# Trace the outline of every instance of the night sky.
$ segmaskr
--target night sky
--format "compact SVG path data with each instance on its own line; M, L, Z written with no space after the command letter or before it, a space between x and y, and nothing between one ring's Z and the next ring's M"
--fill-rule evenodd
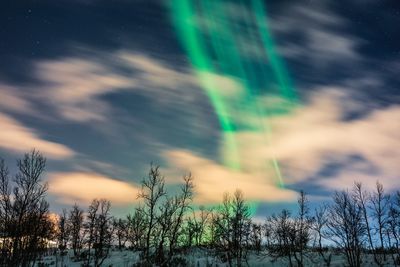
M275 44L276 56L282 61L296 96L296 103L287 109L286 100L270 88L278 88L271 71L263 73L258 69L247 73L252 87L262 89L255 97L243 99L242 92L246 81L235 75L234 71L223 71L215 55L213 64L219 67L219 72L200 77L211 77L230 112L230 120L235 122L234 140L240 149L236 153L241 164L240 168L232 168L226 161L234 152L226 147L221 115L203 85L185 45L173 20L173 10L180 10L179 1L127 0L104 1L90 0L2 0L0 5L0 154L14 170L15 158L36 147L48 158L45 180L49 182L49 198L52 210L57 211L76 202L85 205L94 197L111 199L115 211L124 211L134 204L141 179L146 175L151 162L161 165L168 187L173 191L182 175L189 171L194 175L196 187L195 204L214 204L221 200L223 192L240 188L249 200L260 203L257 214L262 216L274 207L295 203L297 191L304 189L312 201L325 201L332 191L352 186L354 181L360 181L370 188L380 179L388 191L400 189L400 1L353 0L349 1L299 0L264 1L268 27ZM258 57L258 42L245 39L242 43L226 43L220 52L227 54L233 45L239 47L246 66L256 63L268 70L270 56ZM242 16L252 17L250 6L244 1L217 1L234 21ZM268 138L263 131L249 130L252 120L269 125ZM279 163L279 172L283 181L281 186L276 184L277 168L268 167L272 161ZM254 23L237 24L248 34L256 31ZM256 105L267 112L267 116L248 112ZM213 19L217 29L223 28L225 24L220 17ZM237 41L242 34L240 30L234 33Z

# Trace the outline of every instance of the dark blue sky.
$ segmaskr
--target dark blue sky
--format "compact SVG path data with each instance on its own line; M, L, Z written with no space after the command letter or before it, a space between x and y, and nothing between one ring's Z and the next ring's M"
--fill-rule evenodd
M237 141L244 145L242 156L250 163L241 172L234 171L224 166L221 156L223 136L216 112L193 72L189 59L179 41L172 23L168 1L121 0L111 1L82 0L64 1L37 0L33 1L7 1L0 2L0 154L11 166L23 152L35 147L49 158L46 180L50 183L50 196L54 210L75 201L86 202L91 197L109 197L119 210L134 202L138 183L145 174L151 161L161 164L171 186L177 183L179 176L188 170L192 170L198 184L198 203L213 203L221 190L239 187L252 199L267 203L293 199L293 190L305 189L318 202L335 189L350 186L355 179L372 186L378 178L390 189L396 189L400 171L400 26L400 1L353 0L349 1L265 1L269 24L279 55L283 60L300 100L298 108L286 117L267 118L272 127L272 140L267 149L258 144L259 137L246 132L237 133ZM261 158L270 159L272 149L280 164L287 189L277 189L268 182L268 173L261 174L252 170L252 162ZM227 87L238 82L234 77L218 77ZM238 1L225 1L234 8L244 8ZM272 99L260 99L266 106ZM72 193L74 187L84 188Z

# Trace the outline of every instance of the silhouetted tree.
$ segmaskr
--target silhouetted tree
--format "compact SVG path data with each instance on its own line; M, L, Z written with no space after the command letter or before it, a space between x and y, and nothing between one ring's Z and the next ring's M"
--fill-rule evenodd
M145 246L145 242L144 244L146 233L147 227L146 225L147 223L143 209L141 207L137 207L133 215L128 215L127 217L128 229L128 239L133 250L143 250Z
M308 200L306 195L304 191L300 191L300 194L298 200L298 206L299 210L298 212L298 216L295 221L295 242L294 247L295 245L295 251L294 256L296 260L298 266L300 267L304 266L304 258L306 249L311 237L310 231L312 224L312 220L309 214Z
M23 158L17 161L18 171L14 179L14 188L10 183L10 176L7 168L3 160L0 160L0 211L2 226L1 228L4 242L2 244L2 259L3 263L9 266L19 266L34 263L40 253L45 250L48 241L54 237L54 223L51 219L49 213L49 206L45 198L48 187L47 183L43 183L41 177L46 165L46 160L40 152L34 150L29 153L26 153Z
M267 247L269 254L275 259L287 257L289 265L293 266L295 262L297 266L304 266L304 260L308 248L308 244L311 239L312 220L309 214L308 200L304 191L300 191L298 199L298 213L297 217L292 217L290 212L288 210L284 210L279 214L268 218L264 226L268 240L267 241Z
M159 170L159 166L154 166L152 164L147 178L142 181L142 187L138 197L142 199L144 203L143 214L146 219L146 233L145 238L144 257L147 262L150 262L150 253L153 245L152 242L152 238L155 237L156 232L156 228L158 208L161 202L162 198L166 193L164 189L164 178L161 174Z
M128 220L120 218L116 219L116 217L113 221L113 226L115 235L118 245L118 249L120 250L125 247L125 245L128 239L129 233Z
M249 206L245 203L242 192L240 190L236 190L233 196L226 194L224 196L222 205L217 210L216 216L212 218L215 230L215 243L224 254L230 266L232 266L235 261L236 266L241 266L243 260L247 260L247 250L249 246L250 226L251 224Z
M191 174L190 174L183 177L183 184L180 189L180 194L174 197L173 205L172 212L173 210L172 216L170 236L169 243L169 254L168 261L171 260L177 247L178 240L179 236L182 232L183 228L183 221L187 211L190 209L190 205L193 197L193 188L194 190L193 178Z
M400 264L400 192L398 191L397 191L390 205L388 216L388 220L389 236L389 240L391 240L391 245L389 246L394 248L393 250L392 257L394 265L397 266Z
M173 216L177 209L177 203L175 203L175 199L171 198L167 198L163 205L159 207L160 211L156 221L156 232L157 234L155 240L156 244L155 249L155 256L154 258L157 265L161 266L165 265L167 260L165 257L166 242L167 243L171 237L171 232L173 225Z
M74 204L71 211L69 212L68 223L68 231L70 234L71 247L72 247L74 254L75 258L79 256L82 248L82 246L84 239L84 232L83 225L84 219L83 210L79 208L77 204Z
M97 213L99 209L100 203L99 199L94 199L91 203L87 211L87 215L83 225L84 226L85 236L84 244L86 248L85 257L86 255L86 266L89 266L91 262L91 256L93 247L96 240L96 233Z
M111 202L102 198L99 202L100 202L96 220L95 229L95 236L93 248L94 248L94 262L95 266L100 266L107 257L109 253L111 247L114 227L113 229L112 224L113 218L110 214Z
M272 243L273 234L273 230L272 225L269 218L268 217L263 226L264 237L267 250L268 249L269 249Z
M316 241L317 251L320 256L323 260L327 267L331 265L332 256L332 252L328 251L328 249L325 249L323 245L323 241L326 237L325 233L328 221L328 209L326 205L323 205L316 208L314 214L314 219L312 227L316 234Z
M354 183L353 191L353 195L358 205L361 212L362 216L365 226L366 234L368 239L368 243L369 247L373 254L374 260L377 263L379 263L371 231L372 231L372 226L368 212L368 207L371 200L371 194L367 191L363 189L362 184L363 183L357 182Z
M383 266L386 259L386 251L385 247L386 235L385 233L388 227L388 215L389 209L390 199L389 195L385 194L383 186L381 183L377 182L376 185L376 191L372 195L371 199L372 207L371 205L372 212L372 216L376 221L375 231L378 235L379 241L378 253L376 255L376 262L379 266Z
M338 248L343 252L346 257L348 265L352 267L360 267L362 262L361 255L365 243L364 236L365 238L366 228L363 219L362 211L354 196L347 191L338 191L334 193L333 202L329 209L328 221L327 225L328 231L327 231L329 239L335 243Z
M11 213L12 203L10 198L11 196L11 189L9 183L10 178L9 177L9 172L8 168L5 163L4 159L0 158L0 199L0 231L2 239L1 246L1 265L5 265L9 262L11 255L11 242L10 237L8 232L11 219Z
M68 245L69 237L69 230L68 223L67 212L64 208L62 212L57 221L57 230L56 234L57 242L57 246L60 252L62 261L60 266L64 266L64 259L65 253L68 248L67 245Z
M207 231L208 226L211 221L211 217L212 209L206 209L204 206L200 206L197 213L193 209L193 215L188 217L185 224L184 223L185 228L184 233L184 243L186 247L190 247L194 244L198 247L203 246L209 242L206 236L208 234Z
M195 235L196 245L199 246L204 244L206 240L205 239L206 232L207 226L210 221L212 210L213 209L207 209L203 206L200 206L199 209L199 218L200 219L196 220L197 230L195 233Z
M257 252L258 253L260 253L262 246L263 233L262 229L263 229L262 225L255 223L251 223L250 234L250 242L251 248Z
M298 212L293 214L286 209L267 218L264 224L259 224L252 220L249 207L239 189L233 195L224 194L222 203L216 209L207 209L202 206L196 211L192 207L194 188L193 179L190 174L183 177L183 183L174 195L168 195L165 189L165 179L161 174L158 166L151 165L148 175L142 182L142 187L138 195L140 202L132 214L123 219L116 219L111 216L111 201L94 199L88 208L86 213L75 204L70 211L63 210L56 220L49 212L49 205L45 199L48 186L40 180L46 164L45 158L34 149L17 162L18 172L12 177L4 161L0 158L0 266L37 266L42 253L47 250L50 242L56 242L57 246L56 265L59 264L58 255L64 256L68 248L72 248L76 261L80 261L83 266L101 266L108 256L112 244L116 244L120 250L127 245L135 251L142 251L139 266L175 266L188 264L181 256L193 247L201 248L203 252L217 254L216 261L231 266L241 266L247 262L247 253L251 250L262 256L263 249L273 260L286 259L288 266L305 266L312 264L331 266L334 250L344 255L348 266L360 267L364 260L362 256L372 254L375 265L384 266L391 264L400 266L400 191L391 196L385 192L382 184L377 182L374 192L364 190L361 183L355 183L352 191L338 191L334 193L331 204L325 204L317 207L311 218L307 195L301 190L298 200ZM323 246L328 243L335 244L331 250ZM310 242L313 236L314 243Z
M112 218L110 214L110 209L111 205L110 201L103 199L99 200L95 198L90 205L87 212L87 218L84 224L84 228L86 233L85 247L87 248L86 255L86 265L89 266L91 262L93 252L93 261L95 267L100 266L108 255L112 240L113 233L112 222Z
M296 236L296 232L294 220L291 217L291 212L285 209L276 215L274 213L271 217L267 218L265 225L271 230L270 243L268 247L268 254L275 260L283 257L287 257L289 266L292 267L294 259L293 258L293 254L295 253L294 242Z

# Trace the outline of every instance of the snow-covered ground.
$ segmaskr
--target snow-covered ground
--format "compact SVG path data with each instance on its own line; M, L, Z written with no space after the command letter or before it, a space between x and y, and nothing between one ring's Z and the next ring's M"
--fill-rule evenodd
M181 255L186 261L188 267L225 267L229 265L222 262L217 258L204 250L195 250L190 253L185 255ZM109 257L105 259L102 266L110 267L108 266L116 267L130 267L139 261L139 253L126 250L120 251L114 248L110 253ZM270 257L263 255L258 255L255 253L249 253L247 262L249 267L266 267L264 266L278 267L289 266L287 258L281 258L275 261ZM39 264L44 262L44 266L55 266L53 267L61 266L82 267L82 262L73 261L72 251L69 251L67 256L66 254L63 259L59 256L46 256L37 262L36 266L43 266ZM308 256L305 261L305 266L315 267L326 266L318 254L315 253ZM331 265L333 267L341 267L346 265L345 259L343 255L333 255ZM372 255L362 255L363 262L362 266L375 266ZM393 266L390 255L388 258L388 262L383 266ZM245 262L242 266L246 266Z

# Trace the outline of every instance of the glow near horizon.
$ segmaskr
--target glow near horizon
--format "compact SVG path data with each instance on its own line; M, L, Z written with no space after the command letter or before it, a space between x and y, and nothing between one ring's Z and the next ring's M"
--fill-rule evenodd
M296 97L284 64L276 52L274 42L268 28L265 7L261 0L251 0L250 5L246 5L245 1L240 1L241 15L242 21L238 22L227 8L226 4L232 4L232 1L214 0L171 0L170 9L173 23L198 79L206 93L217 115L222 130L223 144L222 160L227 167L238 171L242 169L240 154L240 147L234 135L241 130L248 130L262 134L265 144L270 143L271 126L263 120L279 113L289 113L296 104ZM244 95L235 101L226 100L222 91L227 88L219 88L214 77L209 75L232 77L239 82L244 89ZM257 100L261 96L277 96L286 101L285 107L268 107L265 112ZM284 183L278 161L274 157L269 164L273 168L275 175L274 181L279 187L283 187ZM245 44L239 38L244 38L246 42L252 45L260 58L247 58ZM243 123L246 119L250 120L249 114L259 122L255 125ZM278 90L273 89L270 83L271 79L278 86ZM267 91L265 86L270 87ZM246 13L245 9L251 11Z

